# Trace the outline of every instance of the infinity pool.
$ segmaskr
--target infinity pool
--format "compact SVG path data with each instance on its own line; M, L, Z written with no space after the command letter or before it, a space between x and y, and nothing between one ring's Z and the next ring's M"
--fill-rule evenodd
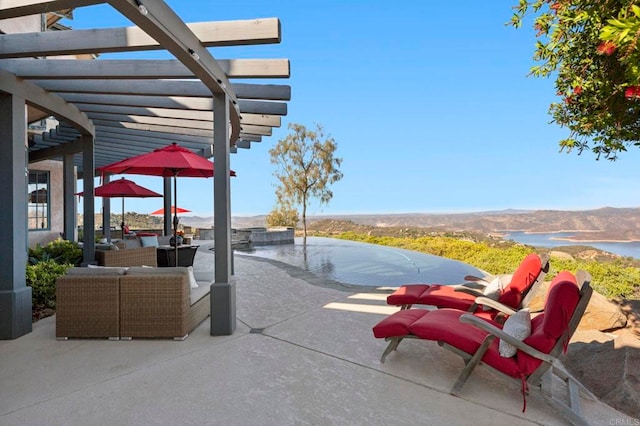
M464 263L436 256L403 249L365 243L321 237L308 237L306 245L302 245L302 238L295 238L295 244L259 246L240 253L275 260L292 265L324 278L346 284L365 286L397 286L410 283L429 283L454 284L463 282L463 277L468 274L482 275L481 271Z

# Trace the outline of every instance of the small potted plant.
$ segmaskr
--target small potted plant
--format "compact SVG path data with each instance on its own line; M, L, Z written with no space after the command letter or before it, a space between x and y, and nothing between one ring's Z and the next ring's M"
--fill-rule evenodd
M170 244L171 246L175 246L177 241L177 245L179 246L183 244L184 231L180 230L179 229L176 233L175 240L173 235L170 240Z

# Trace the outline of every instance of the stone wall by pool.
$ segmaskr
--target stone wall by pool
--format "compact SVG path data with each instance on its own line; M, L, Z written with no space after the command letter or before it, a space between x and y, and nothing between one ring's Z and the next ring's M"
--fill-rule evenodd
M254 227L252 228L241 228L232 230L232 239L234 243L245 243L257 246L265 245L286 244L294 244L295 231L294 228L283 227L281 228L274 228ZM199 238L202 240L214 240L214 228L207 229L199 228Z
M284 227L280 228L267 228L257 227L255 228L247 228L237 229L235 232L239 240L245 239L251 244L255 246L281 244L294 244L294 228L288 228Z

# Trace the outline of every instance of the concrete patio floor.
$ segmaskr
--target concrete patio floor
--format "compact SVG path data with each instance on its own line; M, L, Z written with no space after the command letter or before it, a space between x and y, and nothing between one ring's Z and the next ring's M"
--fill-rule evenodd
M385 301L386 293L372 289L341 288L288 265L235 255L235 280L237 293L237 331L231 336L210 337L208 318L184 341L156 340L109 341L105 340L55 340L55 316L35 323L33 332L13 341L0 341L0 425L377 425L529 425L560 425L568 423L533 390L527 399L527 411L523 413L519 382L499 376L483 366L475 370L458 398L448 393L463 365L461 358L431 342L413 340L404 342L382 365L378 359L387 343L373 337L371 327L391 312ZM601 403L582 399L584 416L594 425L633 424L635 420ZM199 284L212 280L213 253L199 248L194 266Z

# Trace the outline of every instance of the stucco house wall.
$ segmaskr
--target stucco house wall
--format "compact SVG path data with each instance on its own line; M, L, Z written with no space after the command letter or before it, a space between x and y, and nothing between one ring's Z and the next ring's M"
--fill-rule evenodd
M6 34L17 33L40 32L42 29L42 16L39 14L24 17L0 20L0 31Z

